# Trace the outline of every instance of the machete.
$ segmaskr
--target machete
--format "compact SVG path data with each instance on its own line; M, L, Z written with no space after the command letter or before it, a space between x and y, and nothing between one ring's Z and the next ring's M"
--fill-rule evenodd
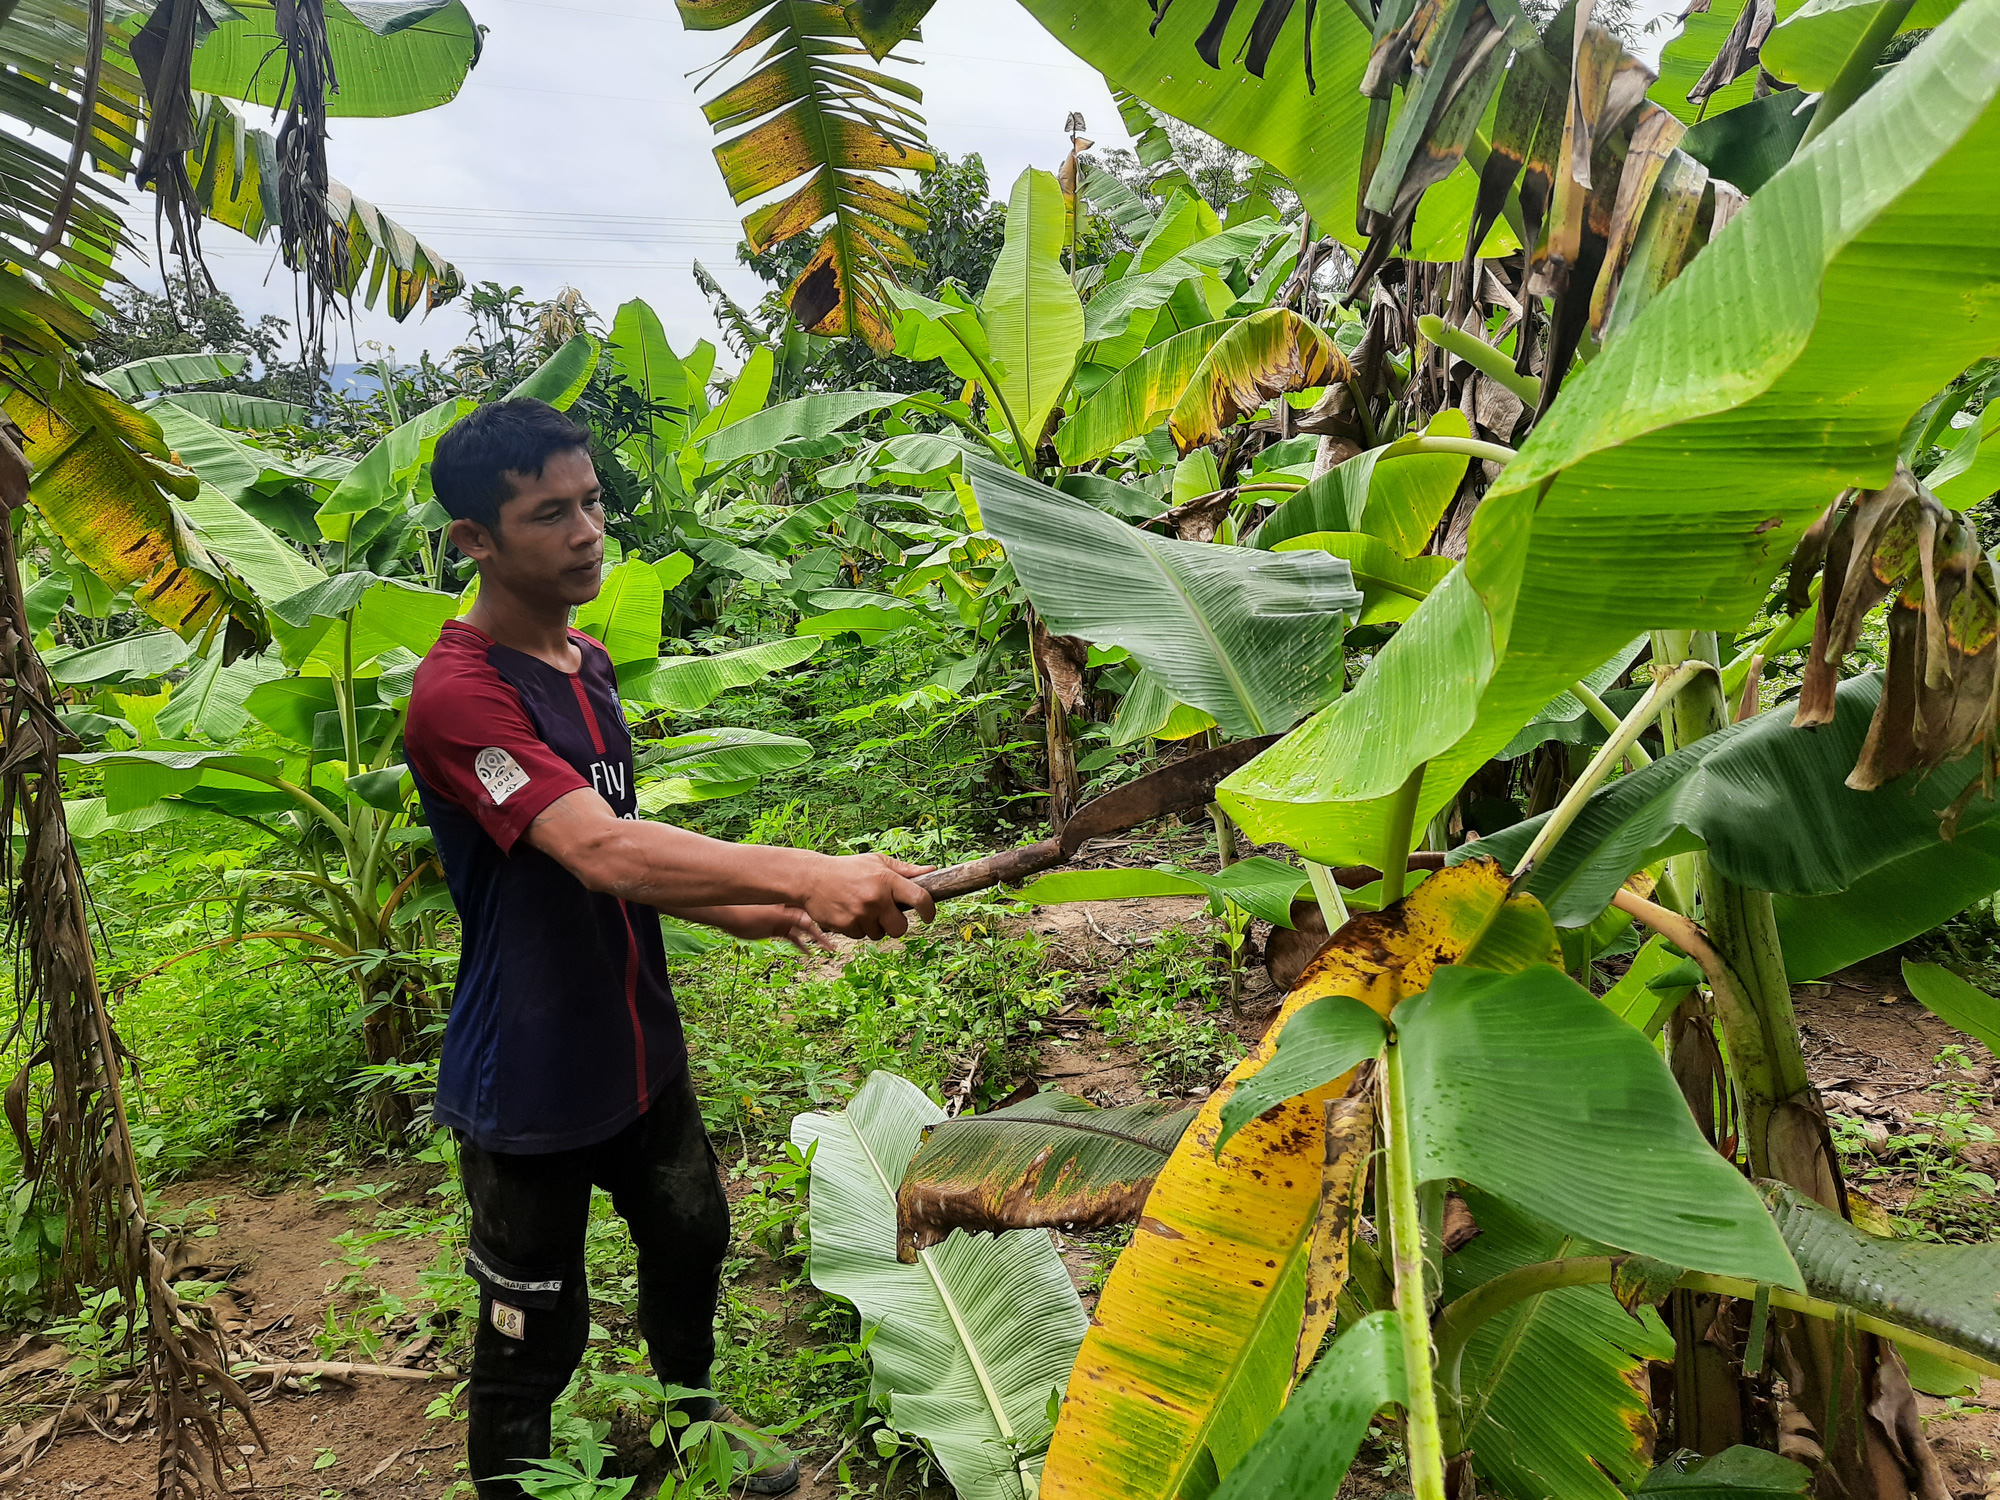
M1218 784L1280 738L1273 735L1233 742L1189 756L1095 798L1076 811L1057 836L917 877L915 882L940 900L963 896L1004 883L1014 883L1069 860L1087 840L1123 832L1154 819L1207 806L1212 801Z

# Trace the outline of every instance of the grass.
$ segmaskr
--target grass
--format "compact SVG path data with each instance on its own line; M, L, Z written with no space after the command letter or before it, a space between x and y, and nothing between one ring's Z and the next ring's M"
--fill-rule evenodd
M1946 1243L1978 1243L2000 1239L2000 1202L1994 1178L1968 1160L1968 1148L1993 1144L1997 1133L1976 1118L1985 1092L1967 1079L1967 1050L1956 1044L1943 1048L1934 1060L1940 1078L1927 1087L1911 1109L1907 1126L1871 1136L1865 1121L1847 1115L1829 1114L1829 1122L1845 1176L1876 1200L1894 1203L1887 1213L1899 1237Z

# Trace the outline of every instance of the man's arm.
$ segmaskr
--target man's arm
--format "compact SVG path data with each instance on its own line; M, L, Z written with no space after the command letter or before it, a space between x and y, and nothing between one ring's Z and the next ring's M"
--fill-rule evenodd
M923 869L877 855L827 856L808 850L732 844L661 823L618 819L597 791L581 787L557 799L536 816L524 835L531 845L559 862L590 889L663 910L779 905L799 908L823 929L862 939L902 935L908 929L907 909L928 923L934 915L933 897L909 878Z

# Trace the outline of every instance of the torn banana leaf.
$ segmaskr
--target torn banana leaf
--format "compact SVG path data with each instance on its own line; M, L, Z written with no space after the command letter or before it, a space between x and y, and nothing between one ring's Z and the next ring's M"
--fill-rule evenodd
M1762 190L1712 244L1578 377L1490 489L1472 524L1467 561L1429 595L1352 690L1222 785L1221 803L1260 842L1283 842L1324 864L1368 862L1381 850L1390 798L1419 764L1426 764L1418 818L1432 816L1553 697L1631 638L1635 621L1655 628L1736 630L1755 616L1797 538L1843 487L1887 483L1907 417L1992 344L1983 319L2000 315L2000 200L1981 190L2000 170L2000 0L1970 0ZM1886 255L1908 266L1907 334L1870 361L1853 360L1848 320L1874 317L1867 268ZM1931 247L1917 263L1897 248L1916 241ZM1765 293L1742 299L1752 279Z

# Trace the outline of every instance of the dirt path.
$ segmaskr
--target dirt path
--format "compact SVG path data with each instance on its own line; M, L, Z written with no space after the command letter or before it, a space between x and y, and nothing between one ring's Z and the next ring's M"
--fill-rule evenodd
M294 1500L445 1496L459 1477L464 1426L426 1410L455 1386L459 1372L437 1365L411 1311L377 1358L428 1373L428 1380L361 1377L348 1386L325 1380L260 1391L256 1410L270 1452L260 1456L239 1422L230 1429L251 1463L255 1494ZM213 1235L188 1241L189 1272L228 1285L220 1310L268 1361L315 1360L328 1315L351 1316L363 1293L341 1285L349 1270L334 1239L367 1223L377 1205L324 1201L311 1189L262 1196L241 1180L211 1180L186 1185L173 1195L175 1203L196 1205L191 1224L212 1214ZM1936 1083L1952 1081L1974 1124L2000 1129L1994 1057L1938 1022L1907 996L1893 967L1880 965L1800 988L1796 1001L1813 1073L1835 1111L1890 1142L1926 1127L1923 1115L1940 1107ZM94 1425L64 1433L54 1444L24 1441L63 1404L72 1382L57 1371L32 1369L37 1350L27 1345L0 1357L0 1395L13 1403L1 1416L0 1474L14 1469L27 1451L38 1455L26 1470L0 1480L0 1494L67 1500L151 1500L155 1446L132 1403L76 1397ZM1196 898L1162 898L1044 909L1030 919L1061 965L1079 976L1077 1001L1043 1046L1037 1080L1109 1106L1146 1097L1147 1058L1108 1042L1093 1022L1092 976L1104 977L1174 924L1198 919L1202 903ZM1954 1500L2000 1500L2000 1382L1988 1380L1977 1400L1955 1405L1921 1397L1931 1435L1953 1481ZM427 1240L389 1240L368 1249L367 1297L385 1293L426 1310L419 1279L436 1252ZM1883 1212L1901 1213L1926 1186L1891 1148L1875 1179L1856 1186ZM1214 1016L1247 1041L1262 1032L1280 999L1258 970L1246 985L1239 1018ZM1085 1292L1102 1258L1091 1245L1066 1241L1063 1255ZM1974 1143L1960 1154L1963 1165L2000 1177L2000 1144ZM736 1291L755 1299L773 1297L761 1252L750 1249L753 1267ZM831 1451L810 1455L802 1500L834 1500L838 1481L810 1482ZM1954 1042L1964 1047L1967 1068L1947 1074L1934 1059ZM1346 1495L1396 1494L1358 1470ZM424 1184L413 1176L401 1191L415 1197ZM646 1500L654 1487L643 1478L633 1495Z

